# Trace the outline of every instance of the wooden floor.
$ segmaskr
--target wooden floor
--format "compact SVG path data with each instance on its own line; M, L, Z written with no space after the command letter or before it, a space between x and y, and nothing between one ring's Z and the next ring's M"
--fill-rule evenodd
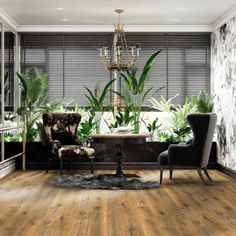
M47 183L48 179L59 173L53 171L46 175L44 171L15 172L0 180L0 236L18 236L51 235L55 236L59 235L68 236L72 235L85 236L126 236L131 235L135 236L144 235L148 236L179 235L215 235L222 235L227 236L236 235L236 181L215 170L209 171L215 183L210 186L204 186L200 180L195 170L183 170L174 172L174 179L170 181L165 174L164 183L161 188L150 190L121 190L117 191L111 190L93 190L63 189L52 186ZM158 180L160 171L133 171L146 180Z

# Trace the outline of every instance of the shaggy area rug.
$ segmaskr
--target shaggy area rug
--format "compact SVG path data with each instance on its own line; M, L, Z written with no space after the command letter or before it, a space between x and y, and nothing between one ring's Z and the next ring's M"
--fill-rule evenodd
M107 189L111 190L128 189L132 190L145 189L157 188L160 186L159 183L152 181L147 181L143 182L138 179L128 179L124 177L117 177L114 175L109 175L103 174L95 175L89 174L81 175L77 174L75 175L66 175L56 176L50 179L49 183L58 186L56 187L68 188L72 188L93 189Z

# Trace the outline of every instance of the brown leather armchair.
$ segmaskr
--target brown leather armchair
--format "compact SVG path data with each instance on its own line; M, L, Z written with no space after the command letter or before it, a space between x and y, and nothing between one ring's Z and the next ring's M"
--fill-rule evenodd
M193 141L189 144L173 144L169 146L168 150L161 153L158 158L158 162L160 167L160 184L162 184L162 179L164 166L168 166L170 171L170 179L172 179L173 169L175 167L184 167L184 166L196 168L200 177L204 184L206 184L201 171L203 170L209 180L212 181L207 171L207 166L209 159L210 152L215 129L216 126L217 116L215 113L201 113L199 114L190 114L187 118L193 132Z
M50 146L52 154L49 158L48 161L46 172L49 170L50 164L53 159L60 159L60 174L62 174L63 168L63 161L66 160L70 162L70 169L73 160L77 158L86 158L90 160L91 172L94 173L93 164L94 156L95 152L94 149L84 146L79 143L77 139L77 130L81 119L81 115L77 113L47 113L43 115L43 122L44 128L46 135L46 143Z

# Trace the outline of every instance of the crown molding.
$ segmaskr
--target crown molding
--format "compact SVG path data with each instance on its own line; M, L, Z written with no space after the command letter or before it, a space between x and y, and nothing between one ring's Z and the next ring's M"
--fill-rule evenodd
M20 25L18 28L18 32L113 32L114 30L114 26L112 25ZM212 30L212 26L210 25L125 25L125 31L128 32L211 32Z
M0 21L7 25L10 29L16 32L18 31L19 24L3 9L0 5Z
M212 29L213 31L221 27L222 25L235 16L236 16L236 4L234 4L231 8L217 19L212 25Z

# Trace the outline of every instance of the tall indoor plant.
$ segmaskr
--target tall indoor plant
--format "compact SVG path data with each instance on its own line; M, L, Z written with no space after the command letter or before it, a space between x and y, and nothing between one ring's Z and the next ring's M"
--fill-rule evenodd
M101 93L98 88L95 88L94 91L90 90L89 88L85 86L86 91L87 89L88 94L84 94L88 100L90 106L89 108L90 112L93 117L93 118L97 124L96 125L96 133L100 133L100 126L101 116L105 108L105 100L107 96L108 91L110 91L110 87L115 80L115 78L107 83ZM96 115L98 114L99 111L100 116Z
M138 77L136 68L129 71L120 74L123 79L126 91L122 94L116 92L125 103L125 105L132 105L132 109L134 118L133 127L133 132L135 133L139 133L141 120L140 118L141 110L143 106L145 99L149 96L151 96L156 93L163 88L160 88L155 91L154 92L152 87L145 90L145 83L147 80L149 72L151 68L154 63L156 58L161 52L161 50L156 51L158 52L153 53L149 59L147 61L139 77Z
M26 128L26 141L30 141L37 135L37 131L33 127L35 123L40 117L42 113L40 112L40 108L44 103L46 99L47 92L48 80L49 80L48 75L41 75L36 67L31 67L25 74L21 74L17 73L18 77L20 81L21 91L21 101L22 105L18 108L17 113L21 116Z

